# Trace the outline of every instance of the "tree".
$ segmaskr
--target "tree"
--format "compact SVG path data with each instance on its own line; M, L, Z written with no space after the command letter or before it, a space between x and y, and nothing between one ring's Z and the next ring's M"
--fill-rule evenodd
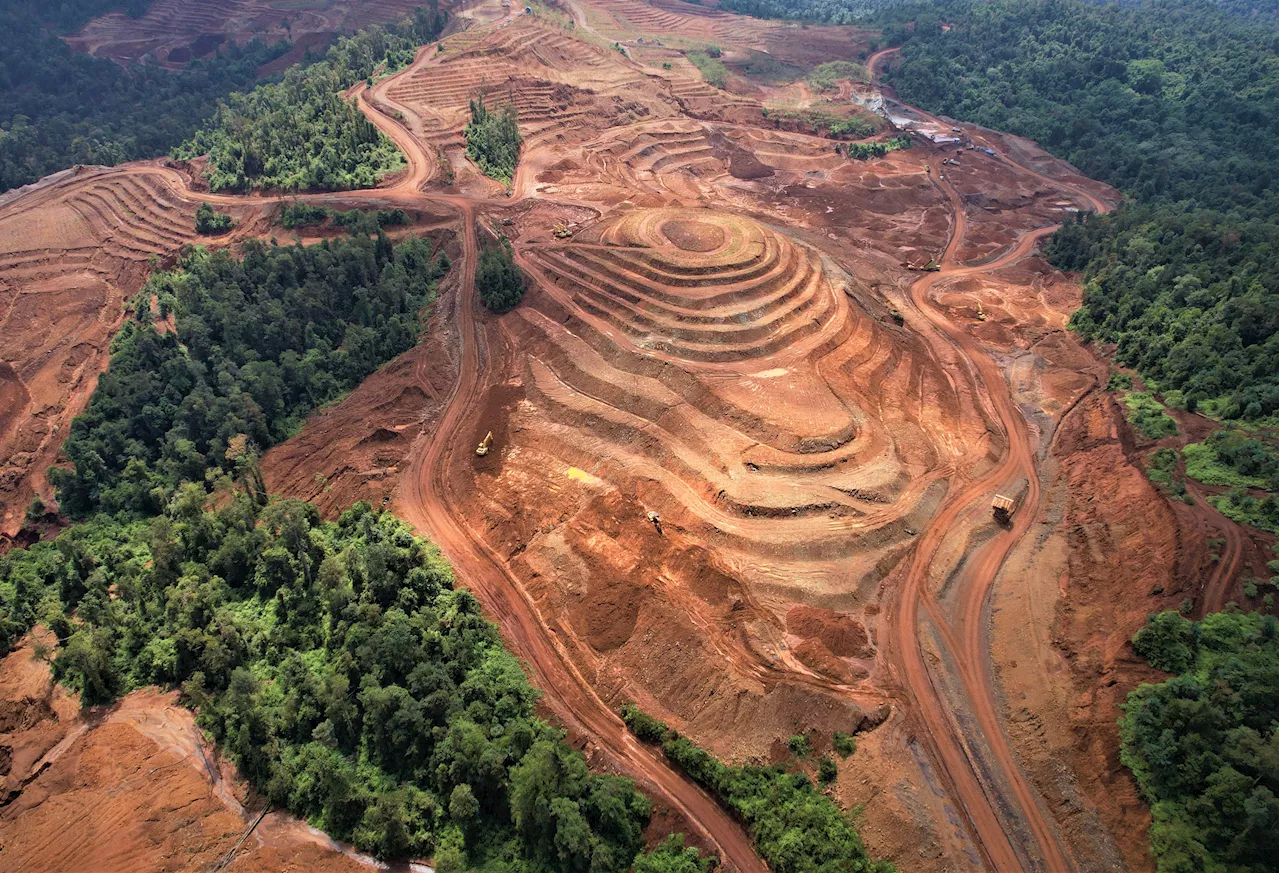
M465 825L475 818L479 811L479 804L472 792L470 785L464 783L455 786L450 796L449 807L450 816L461 825Z
M234 227L235 223L231 216L224 213L217 213L208 202L204 202L197 208L195 220L195 227L198 233L205 235L218 235L226 232Z
M471 122L464 129L468 156L481 170L484 174L509 183L513 177L522 142L515 106L510 101L495 109L487 108L485 94L470 101Z
M514 260L514 254L509 240L503 238L498 244L483 247L479 254L475 279L481 302L492 311L500 313L506 312L518 305L524 294L527 283L526 278Z

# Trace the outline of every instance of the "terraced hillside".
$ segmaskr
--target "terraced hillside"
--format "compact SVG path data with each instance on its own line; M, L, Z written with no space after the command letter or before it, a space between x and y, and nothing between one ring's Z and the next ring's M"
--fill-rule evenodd
M494 429L505 448L499 466L478 464L468 510L502 553L515 548L517 575L533 580L543 607L568 623L561 632L580 639L582 663L595 674L627 672L631 694L645 695L649 706L704 731L725 719L725 705L751 711L734 742L758 743L782 730L799 698L826 729L857 721L876 707L874 686L858 682L876 670L874 604L886 556L899 554L945 490L936 433L966 433L958 399L937 367L917 358L846 294L847 276L828 258L784 232L746 217L704 209L638 209L585 227L568 242L531 245L520 250L539 291L503 325L524 355L506 378L519 385L519 401L488 406L478 427ZM787 652L788 612L796 603L835 604L842 636L828 646L817 632ZM812 678L858 685L839 703L809 687ZM889 412L883 400L924 390L931 402L908 400ZM700 656L672 658L674 636ZM661 515L662 535L643 522L651 510Z
M211 55L222 43L243 43L256 36L268 42L285 39L305 44L371 25L401 19L423 3L418 0L366 0L357 5L344 2L298 3L287 0L154 0L141 17L131 18L122 11L112 12L93 20L65 39L74 49L96 56L128 63L150 55L162 62L181 66L193 57Z
M724 853L726 870L759 870L748 836L707 795L626 732L615 712L631 700L730 761L791 760L786 738L801 733L823 754L835 731L857 734L857 753L839 763L830 791L858 820L873 854L911 870L1107 871L1142 857L1144 810L1114 755L1115 703L1138 678L1126 642L1147 613L1201 595L1183 580L1210 579L1214 597L1265 565L1264 544L1196 507L1171 505L1143 474L1126 421L1102 391L1107 368L1064 329L1081 291L1037 254L1043 238L1078 210L1109 210L1118 196L1026 141L894 106L909 130L958 128L964 142L941 145L915 134L911 148L861 162L838 154L829 139L788 131L760 111L805 91L739 78L726 90L708 86L683 53L714 42L741 59L763 49L791 65L857 55L866 33L750 20L677 0L557 0L531 14L488 0L461 9L456 32L422 51L408 70L348 93L405 155L406 171L374 190L300 198L336 207L401 207L418 217L412 231L437 233L457 269L442 285L427 342L388 365L262 460L268 487L332 511L361 498L393 509L441 546L544 693L545 709L587 747L593 764L634 775L700 846ZM202 200L238 218L237 231L211 244L285 233L271 224L272 198L201 194L180 168L157 162L65 175L0 200L0 361L0 497L11 529L99 369L122 304L150 267L193 239L192 214ZM509 189L479 176L462 147L469 100L514 101L525 142ZM474 277L480 249L506 236L531 283L521 305L499 317L480 308ZM217 9L157 2L149 16L171 15L174 38L223 18L245 33L274 6L227 0ZM1009 526L992 520L992 497L1017 490L1024 502ZM293 23L333 11L292 6ZM1207 536L1228 544L1215 562Z
M608 127L633 102L670 115L675 109L655 107L651 96L637 88L645 76L617 54L572 38L567 32L528 16L521 16L504 27L493 29L473 28L442 40L438 52L424 53L408 71L376 89L374 98L402 115L423 144L446 154L461 168L462 128L469 122L469 101L482 97L491 105L509 102L516 106L522 133L528 141L544 136L564 141L586 129Z
M10 192L0 213L0 377L0 493L4 513L0 520L0 533L12 535L22 522L22 511L36 493L51 499L42 473L54 460L71 419L82 409L105 362L108 342L122 318L124 300L141 284L153 259L172 257L183 245L196 241L194 218L197 202L176 190L157 171L86 171L62 173L32 193ZM244 222L238 233L247 232L254 224L255 206L228 207Z

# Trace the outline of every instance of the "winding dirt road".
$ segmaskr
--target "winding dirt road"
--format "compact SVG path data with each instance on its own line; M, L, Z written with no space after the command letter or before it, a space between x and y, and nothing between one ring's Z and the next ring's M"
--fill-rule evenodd
M1020 411L998 365L975 340L935 309L928 296L935 286L952 278L994 272L1029 255L1054 226L1025 233L1011 250L986 264L965 266L955 260L966 230L965 206L936 163L931 175L951 205L953 224L939 273L924 274L910 288L910 300L931 329L963 356L978 397L985 397L1009 447L1001 461L982 476L956 475L946 501L922 533L887 618L893 634L885 643L920 733L990 870L1044 869L1053 873L1070 873L1076 866L1059 841L1055 824L1020 768L1004 734L986 638L988 596L1005 558L1034 521L1040 500L1034 435ZM680 811L722 855L727 869L762 873L766 870L741 827L705 792L670 768L656 751L636 741L578 671L564 647L500 556L461 524L448 485L451 470L471 459L470 424L494 375L488 347L502 335L481 322L474 279L479 244L475 211L482 199L421 192L435 171L433 158L373 93L360 86L352 92L364 113L403 151L408 167L390 187L301 198L318 201L379 201L419 207L442 205L458 215L462 253L458 269L459 377L440 418L415 444L396 499L396 510L444 551L465 583L500 627L506 643L523 662L551 708L564 723L592 737L617 766L647 787L661 801ZM941 543L989 495L1022 476L1029 481L1029 493L1011 528L999 533L974 553L959 581L950 617L930 587L931 572ZM966 735L944 690L936 683L922 643L922 613L956 668L973 734ZM158 174L191 199L223 204L268 203L286 198L229 196L192 192L184 175L158 165L112 171ZM1088 191L1044 176L997 152L999 160L1071 194L1096 212L1109 206ZM873 77L880 62L896 48L875 53L867 63ZM942 125L940 120L909 106L921 116ZM30 204L47 195L34 192Z
M457 573L501 629L504 641L523 662L547 703L563 723L591 736L618 766L680 812L720 854L728 869L749 873L768 873L744 831L713 798L676 772L652 749L636 741L621 720L595 693L554 638L534 604L498 554L455 520L462 514L453 508L446 480L458 450L464 463L473 453L468 437L491 371L485 328L477 319L479 305L474 279L479 247L474 210L476 201L466 197L423 193L418 189L432 176L432 161L415 138L394 119L387 116L360 91L357 96L362 110L404 152L409 170L390 191L409 192L423 200L448 204L460 213L463 258L457 269L460 283L457 305L461 345L461 359L457 384L434 430L422 434L413 450L395 502L399 514L438 545L450 560Z
M1215 527L1222 535L1224 548L1213 574L1205 585L1202 601L1202 616L1225 608L1241 568L1244 555L1244 537L1238 525L1222 516L1213 505L1209 503L1204 494L1189 478L1186 485L1196 504L1206 516L1216 522Z
M970 829L988 866L1001 871L1036 867L1055 873L1071 873L1077 866L1059 840L1053 821L1025 776L1004 734L986 639L988 598L1006 557L1035 520L1040 500L1040 483L1035 461L1035 440L997 364L973 337L933 307L928 292L937 285L953 278L995 271L1027 256L1056 225L1026 232L1012 250L981 266L960 266L954 261L967 227L962 199L935 164L932 177L951 205L954 222L939 272L923 276L909 290L913 305L966 359L979 396L987 397L1009 447L1001 462L984 476L959 480L962 486L951 494L922 535L904 579L893 616L894 653L932 751L941 766L951 794L967 816ZM929 584L931 567L939 546L963 516L974 511L978 501L1025 476L1029 490L1012 524L970 556L960 579L951 618L947 616ZM951 703L933 679L921 643L920 611L922 607L942 646L957 668L967 710L972 714L979 735L966 737L951 713ZM1031 170L997 151L997 158L1042 181L1066 190L1093 211L1108 211L1109 205L1088 191ZM979 746L984 746L998 771L991 780L984 778ZM867 62L873 78L881 61L897 49L877 51ZM945 122L915 107L906 108L941 126ZM1012 809L1018 820L1011 822L999 810ZM1012 796L1000 796L1004 786Z

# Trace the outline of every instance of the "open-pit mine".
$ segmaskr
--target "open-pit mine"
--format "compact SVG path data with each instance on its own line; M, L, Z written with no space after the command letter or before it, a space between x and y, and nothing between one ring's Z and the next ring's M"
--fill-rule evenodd
M675 45L715 41L729 63L763 53L793 68L866 55L867 33L753 20L673 0L560 0L553 18L494 1L468 5L407 70L351 91L363 112L404 152L406 168L373 190L297 196L342 207L402 207L447 250L454 264L424 340L263 458L267 488L337 512L358 498L393 510L441 547L544 694L543 706L599 767L630 775L702 846L720 852L728 870L764 870L739 825L700 789L627 733L616 712L633 701L728 761L781 760L791 734L829 751L833 730L856 735L858 753L842 762L837 801L854 811L870 850L906 871L1144 869L1147 813L1116 756L1115 705L1148 671L1125 645L1148 611L1185 598L1220 598L1253 545L1222 531L1233 549L1211 570L1194 507L1170 507L1130 459L1115 405L1100 389L1108 369L1065 328L1081 289L1039 257L1044 238L1077 212L1110 210L1120 196L1025 140L928 114L884 96L895 121L865 113L885 139L906 130L912 147L860 162L770 111L815 101L803 82L773 86L735 75L731 91L711 87ZM273 221L283 196L209 194L193 165L160 159L113 168L77 167L0 198L0 483L4 534L14 536L31 496L53 497L44 473L104 367L124 302L153 268L196 240L191 217L207 201L239 222L212 246L291 235ZM0 810L0 866L14 870L87 869L94 839L61 839L61 831L97 834L130 820L110 869L206 869L239 840L243 810L202 799L186 813L208 831L179 864L181 821L145 793L152 766L193 797L223 783L183 710L158 693L80 724L55 691L13 670L0 716L4 788L21 794ZM272 2L161 3L137 21L112 14L71 39L108 58L178 46L209 29L192 16L281 18ZM525 142L510 188L482 176L467 158L462 131L472 98L514 102ZM339 848L276 815L229 869L277 869L295 848L310 869L347 869ZM479 246L505 235L531 284L521 305L500 317L481 308L473 279ZM305 26L324 33L363 18L329 2ZM1005 524L991 512L998 495L1010 497ZM1205 591L1179 590L1180 579L1210 579ZM869 58L870 71L894 62L891 50ZM384 20L407 4L375 3Z

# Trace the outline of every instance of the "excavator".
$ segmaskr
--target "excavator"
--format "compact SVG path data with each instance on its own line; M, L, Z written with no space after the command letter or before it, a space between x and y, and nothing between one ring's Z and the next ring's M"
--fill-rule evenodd
M909 262L903 262L903 266L912 271L935 272L940 271L941 267L937 263L935 259L931 258L926 264L922 266Z
M493 434L490 430L476 448L475 452L477 456L486 456L493 442Z
M648 521L653 524L658 534L662 535L663 531L660 514L655 511L650 511L645 515Z

